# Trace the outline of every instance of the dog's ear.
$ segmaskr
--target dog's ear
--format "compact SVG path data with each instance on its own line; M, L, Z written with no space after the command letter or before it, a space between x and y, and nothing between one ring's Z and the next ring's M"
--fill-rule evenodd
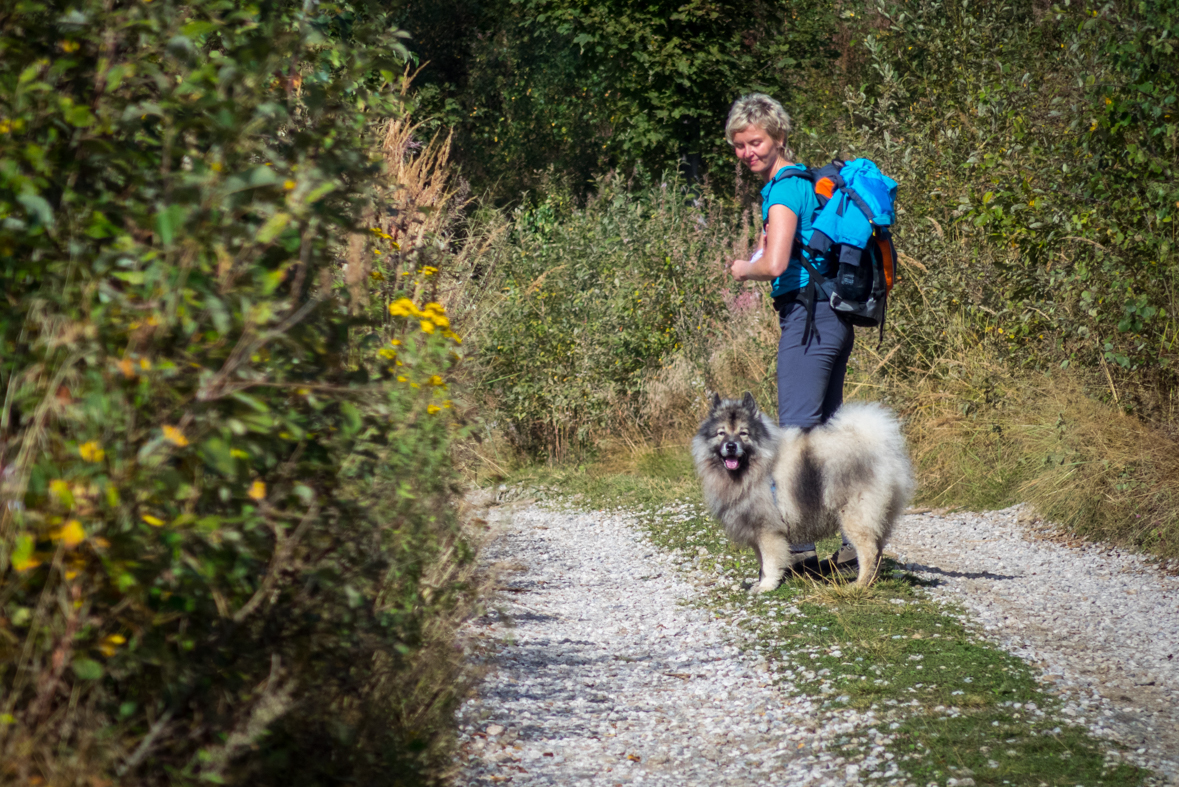
M718 393L714 392L711 404L711 409L714 411L718 409L722 404L722 400Z
M741 403L743 407L752 414L756 414L758 410L757 404L751 392L746 391L744 395Z

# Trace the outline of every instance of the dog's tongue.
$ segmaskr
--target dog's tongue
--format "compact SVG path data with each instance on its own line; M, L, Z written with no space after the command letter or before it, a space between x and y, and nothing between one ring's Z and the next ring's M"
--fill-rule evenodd
M727 469L732 470L738 469L739 465L739 460L735 458L725 458L724 463Z

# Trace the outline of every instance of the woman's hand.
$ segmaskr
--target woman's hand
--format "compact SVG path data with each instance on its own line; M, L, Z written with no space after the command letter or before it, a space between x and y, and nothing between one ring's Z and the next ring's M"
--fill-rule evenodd
M748 278L748 274L750 266L750 261L746 260L739 259L731 261L728 267L729 273L738 281L746 281Z

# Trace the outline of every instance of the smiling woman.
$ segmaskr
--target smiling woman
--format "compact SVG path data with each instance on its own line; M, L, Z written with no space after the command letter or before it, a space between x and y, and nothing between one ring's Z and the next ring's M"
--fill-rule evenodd
M786 142L791 128L790 118L780 103L765 94L749 94L738 99L731 108L725 127L726 136L740 160L767 183L762 190L763 236L750 260L732 260L729 270L738 281L770 281L781 330L778 352L778 425L807 429L826 422L842 404L844 376L854 337L853 326L834 312L822 297L807 298L809 277L800 257L812 234L812 219L818 204L806 167L793 161L794 154ZM813 543L794 544L792 571L811 574L821 570ZM850 570L855 566L854 551L847 545L831 560ZM827 259L811 259L811 264L825 274Z

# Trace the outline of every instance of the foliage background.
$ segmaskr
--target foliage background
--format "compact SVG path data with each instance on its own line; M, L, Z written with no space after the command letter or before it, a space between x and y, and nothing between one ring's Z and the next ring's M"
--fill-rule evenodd
M157 3L9 3L0 14L0 347L0 774L5 782L71 784L197 783L318 784L329 778L387 784L429 783L445 768L450 713L464 686L452 632L469 605L471 548L451 502L456 484L449 447L461 431L449 398L449 379L462 354L427 262L436 232L419 198L445 151L418 157L427 167L406 167L402 36L377 6L273 3L262 7L208 0L180 4Z

